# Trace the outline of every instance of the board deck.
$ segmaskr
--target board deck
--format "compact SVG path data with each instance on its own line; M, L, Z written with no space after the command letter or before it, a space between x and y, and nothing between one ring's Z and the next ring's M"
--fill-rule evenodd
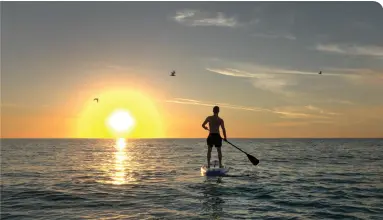
M207 168L206 164L201 167L201 174L204 176L223 176L227 173L229 172L230 168L224 167L225 168L213 167Z

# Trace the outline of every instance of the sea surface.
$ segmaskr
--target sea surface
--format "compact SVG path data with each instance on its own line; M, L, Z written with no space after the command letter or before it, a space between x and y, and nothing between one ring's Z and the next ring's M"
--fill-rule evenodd
M200 167L206 163L206 146L205 139L122 139L115 140L76 139L1 139L1 219L193 219L379 219L383 219L383 139L230 139L232 143L259 159L259 166L253 166L244 154L233 147L225 143L222 149L224 165L231 167L230 176L208 178L200 175ZM213 149L212 160L216 160L217 152Z

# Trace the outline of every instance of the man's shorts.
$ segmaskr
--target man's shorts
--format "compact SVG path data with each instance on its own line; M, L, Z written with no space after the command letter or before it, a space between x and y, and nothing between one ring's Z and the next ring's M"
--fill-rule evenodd
M207 139L207 145L211 147L214 145L217 149L217 147L221 147L222 145L222 139L220 135L221 134L217 134L213 133L211 135L210 133Z

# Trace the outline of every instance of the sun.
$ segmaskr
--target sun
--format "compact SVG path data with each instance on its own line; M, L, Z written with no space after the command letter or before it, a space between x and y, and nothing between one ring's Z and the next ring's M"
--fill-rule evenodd
M127 132L131 130L134 126L135 125L135 121L134 119L128 111L124 110L115 110L109 117L107 121L108 125L116 132L122 133L123 132Z
M106 90L98 94L84 95L87 100L83 105L83 109L77 118L76 129L76 137L83 138L120 138L124 137L135 138L159 138L165 136L165 129L163 123L163 117L161 113L161 110L154 99L160 99L155 96L152 97L147 93L140 90L121 88L116 88L112 89ZM94 97L99 97L99 103L93 101Z

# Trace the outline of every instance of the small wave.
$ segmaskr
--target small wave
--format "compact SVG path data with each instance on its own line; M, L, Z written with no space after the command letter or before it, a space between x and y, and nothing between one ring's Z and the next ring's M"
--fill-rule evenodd
M353 205L354 206L347 205L343 205L341 206L334 206L331 210L335 212L348 213L356 213L358 212L363 213L376 214L380 214L381 212L381 210L375 210L370 208Z
M71 201L82 200L86 200L86 198L67 193L59 192L60 191L42 190L28 190L20 191L19 189L15 191L3 191L3 193L2 198L4 202L15 200L34 199L38 199L48 201Z
M329 211L314 211L312 215L311 213L309 216L311 218L316 217L314 218L327 219L359 219L354 216L349 214L336 213Z
M322 208L329 208L332 206L328 202L319 200L315 201L294 200L293 200L278 200L273 202L275 202L275 203L283 206L300 207L313 207L321 209Z

